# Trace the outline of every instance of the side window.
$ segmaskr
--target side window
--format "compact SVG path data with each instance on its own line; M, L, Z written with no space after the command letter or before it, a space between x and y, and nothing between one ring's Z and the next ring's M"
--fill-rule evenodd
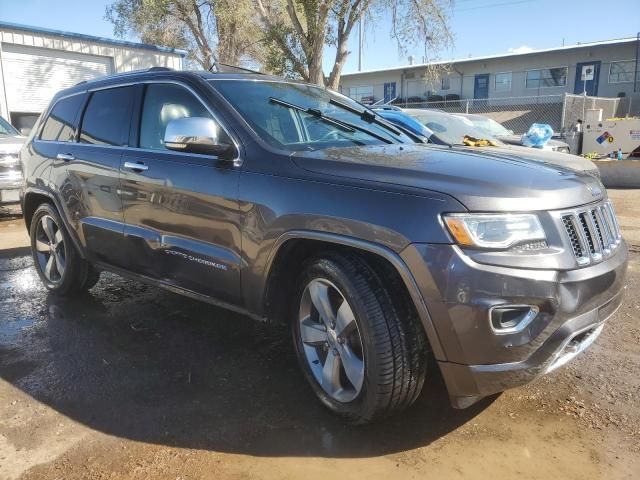
M84 95L79 94L62 99L56 103L46 120L43 126L40 137L41 140L69 142L73 141L76 128L75 119L84 99Z
M97 91L92 94L83 116L80 137L80 143L120 146L127 145L131 115L131 107L133 100L133 87L118 87L116 88Z
M166 127L171 120L188 117L200 117L213 118L205 106L186 89L178 85L170 84L149 84L146 88L142 109L140 124L139 148L165 150L164 139ZM224 132L220 130L221 142L232 143L225 136Z

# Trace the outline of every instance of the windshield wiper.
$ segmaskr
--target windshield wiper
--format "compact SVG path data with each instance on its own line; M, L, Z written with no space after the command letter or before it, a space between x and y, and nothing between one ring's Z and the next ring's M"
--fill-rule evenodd
M388 144L394 143L391 140L368 129L346 121L334 118L323 113L321 110L312 108L306 108L280 99L273 97L269 97L269 101L273 103L306 113L320 119L345 131L352 132L359 131L367 134L379 140Z
M368 110L361 110L357 108L351 106L334 99L330 99L330 104L337 106L343 109L360 116L361 119L369 123L374 123L381 126L399 136L403 133L395 127L391 125L387 122L378 118L375 113Z

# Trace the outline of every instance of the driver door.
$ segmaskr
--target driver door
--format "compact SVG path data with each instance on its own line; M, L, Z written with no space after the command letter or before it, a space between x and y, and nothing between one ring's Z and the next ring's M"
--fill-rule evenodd
M216 120L210 108L187 86L174 83L151 83L144 86L139 117L139 129L136 148L130 148L121 159L121 182L124 218L124 232L131 263L130 270L165 283L233 303L239 299L240 283L240 225L237 193L240 170L233 163L221 161L209 155L172 151L165 148L164 141L165 129L171 120L188 117L206 117Z

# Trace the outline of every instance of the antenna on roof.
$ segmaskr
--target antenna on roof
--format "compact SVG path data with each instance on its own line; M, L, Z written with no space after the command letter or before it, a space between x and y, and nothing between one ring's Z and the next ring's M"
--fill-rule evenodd
M213 65L208 69L213 73L222 73L225 71L220 67L224 67L225 69L231 69L231 72L230 72L227 70L227 73L232 73L232 72L245 73L258 74L263 75L265 73L254 70L234 65L227 64L215 61Z

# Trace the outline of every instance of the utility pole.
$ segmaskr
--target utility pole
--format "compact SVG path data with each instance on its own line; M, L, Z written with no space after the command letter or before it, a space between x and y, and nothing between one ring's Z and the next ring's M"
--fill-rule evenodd
M359 20L359 38L358 59L358 71L362 71L362 67L363 35L363 19L362 16Z

